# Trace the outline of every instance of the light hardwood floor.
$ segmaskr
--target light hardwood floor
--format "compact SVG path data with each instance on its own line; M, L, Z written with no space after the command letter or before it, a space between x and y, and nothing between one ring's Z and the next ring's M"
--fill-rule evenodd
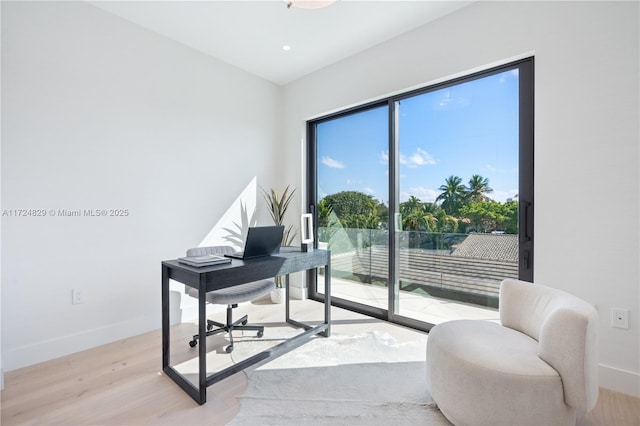
M237 413L239 408L237 398L246 388L246 375L239 373L208 388L208 402L200 407L170 379L161 372L161 332L155 331L7 373L5 379L5 388L1 393L1 425L140 425L144 424L165 425L220 425L228 423ZM579 426L612 425L630 426L640 425L640 399L601 388L599 403L593 411L578 421ZM399 341L415 338L418 332L339 309L332 308L333 333L361 333L374 330L386 331ZM282 306L259 303L240 307L237 315L250 312L250 321L270 325L282 325ZM313 311L321 312L321 305L310 301L296 301L292 307L292 317L304 320L305 314L314 317ZM187 340L194 327L181 325L172 334L173 346L188 351ZM223 353L224 339L208 341L208 348L217 353Z

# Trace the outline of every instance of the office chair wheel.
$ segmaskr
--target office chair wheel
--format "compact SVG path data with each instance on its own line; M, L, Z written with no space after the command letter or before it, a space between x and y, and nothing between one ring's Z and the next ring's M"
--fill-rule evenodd
M193 340L189 342L189 346L193 348L194 347L197 345L197 340L193 339L195 340Z
M257 337L259 338L263 337L264 334L263 331L258 331L257 333Z
M226 353L231 353L233 350L233 345L230 345L226 347L225 350Z
M214 327L213 324L207 324L207 331L211 331Z
M246 325L248 321L249 320L244 320L242 323L242 325Z

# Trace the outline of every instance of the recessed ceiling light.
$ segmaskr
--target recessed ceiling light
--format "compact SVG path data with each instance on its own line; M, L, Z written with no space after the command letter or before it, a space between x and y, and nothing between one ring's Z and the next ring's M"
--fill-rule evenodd
M282 46L282 49L285 51L289 51L291 50L291 46L287 44L286 44Z

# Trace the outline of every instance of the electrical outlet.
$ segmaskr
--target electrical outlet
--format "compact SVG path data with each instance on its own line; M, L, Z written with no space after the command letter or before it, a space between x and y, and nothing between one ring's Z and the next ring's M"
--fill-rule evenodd
M72 289L72 304L81 304L85 302L84 297L84 291L79 289Z
M612 327L620 328L624 329L628 329L628 319L629 311L625 309L613 308L612 311Z

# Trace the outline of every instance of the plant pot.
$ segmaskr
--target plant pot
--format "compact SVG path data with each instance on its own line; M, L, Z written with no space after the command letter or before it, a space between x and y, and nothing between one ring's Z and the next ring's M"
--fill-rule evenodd
M279 304L284 303L286 298L286 288L282 287L283 288L277 288L271 291L270 296L272 303Z

